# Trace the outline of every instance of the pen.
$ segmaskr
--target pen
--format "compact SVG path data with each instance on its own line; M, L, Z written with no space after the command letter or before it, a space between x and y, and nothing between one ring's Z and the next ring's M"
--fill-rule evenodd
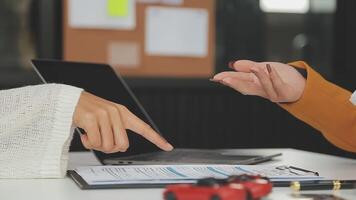
M319 173L317 172L312 171L308 170L293 166L289 166L290 170L291 169L302 171L307 173L311 173L317 176L319 176Z
M302 175L296 171L298 171L306 173L312 174L316 176L319 176L319 173L317 172L308 170L301 168L293 166L287 166L283 165L281 166L277 166L276 169L281 170L287 170L291 173L297 175Z
M318 180L316 181L299 181L301 182L295 181L290 183L290 188L295 191L306 190L333 190L348 189L352 189L356 188L356 180Z

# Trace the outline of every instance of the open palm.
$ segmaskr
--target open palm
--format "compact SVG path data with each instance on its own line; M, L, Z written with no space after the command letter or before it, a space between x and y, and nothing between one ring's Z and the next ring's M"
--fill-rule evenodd
M254 95L266 98L274 102L293 102L298 100L302 95L305 85L305 79L295 68L286 64L275 62L256 62L248 60L241 60L234 62L231 67L236 71L228 71L217 74L213 77L212 81L219 82L234 89L243 94L248 95ZM267 64L270 66L268 70Z

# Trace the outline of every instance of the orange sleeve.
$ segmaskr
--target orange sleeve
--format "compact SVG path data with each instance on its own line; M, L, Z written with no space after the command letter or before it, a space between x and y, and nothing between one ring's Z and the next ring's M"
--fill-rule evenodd
M356 152L356 107L349 100L352 93L338 86L327 81L323 77L304 62L298 61L289 64L296 67L307 69L307 78L305 88L303 94L297 102L278 104L283 108L299 119L305 122L320 131L326 138L330 142L342 149L353 152Z

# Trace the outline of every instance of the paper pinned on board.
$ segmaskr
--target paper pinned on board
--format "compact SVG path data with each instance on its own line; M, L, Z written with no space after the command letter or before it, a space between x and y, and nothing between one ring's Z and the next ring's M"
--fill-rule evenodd
M138 42L122 41L114 41L116 42L111 42L108 46L108 63L111 65L115 67L122 68L134 68L139 67L140 63L140 46Z
M208 50L208 40L209 18L207 9L189 8L181 8L167 7L151 6L146 9L145 48L145 53L152 56L172 56L195 57L206 57Z
M83 28L106 29L116 29L131 30L135 28L136 24L136 5L134 0L68 0L68 18L69 26L73 28ZM116 6L125 6L119 8Z

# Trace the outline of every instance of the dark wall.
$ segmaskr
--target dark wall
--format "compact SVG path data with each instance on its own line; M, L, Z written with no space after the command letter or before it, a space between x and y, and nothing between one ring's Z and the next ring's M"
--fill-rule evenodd
M217 85L206 80L129 80L129 85L134 85L133 90L159 127L161 131L169 141L177 147L204 148L262 148L266 147L279 148L295 148L338 155L351 157L355 157L355 155L340 150L332 145L317 131L292 116L282 109L277 105L258 97L248 96L241 95L230 89ZM79 140L74 140L77 144L73 146L73 150L78 150L79 145ZM145 86L139 85L145 82Z
M355 59L356 53L355 49L356 45L356 22L355 24L356 14L355 10L356 8L356 1L349 0L345 1L338 0L338 8L335 17L335 31L334 56L333 81L346 88L352 91L356 89L356 70Z
M259 0L225 0L219 1L216 1L216 72L227 70L227 63L230 61L240 59L249 59L262 61L265 55L264 48L265 35L266 33L263 14L259 8Z
M244 96L224 87L218 86L205 80L189 80L181 81L179 85L177 80L166 81L165 86L156 80L156 82L147 80L150 84L143 87L137 86L133 88L141 101L154 120L160 128L162 133L177 147L212 148L261 148L265 147L290 148L295 148L338 155L354 157L354 155L341 151L326 141L320 133L302 122L296 119L278 106L266 100L256 97Z
M179 147L214 148L255 148L272 147L295 148L328 153L346 156L354 156L339 150L324 139L320 133L292 116L275 104L261 98L248 96L244 96L224 87L217 86L200 79L201 85L188 87L184 86L166 87L162 87L156 86L150 89L144 88L135 88L136 93L163 132L172 143Z

